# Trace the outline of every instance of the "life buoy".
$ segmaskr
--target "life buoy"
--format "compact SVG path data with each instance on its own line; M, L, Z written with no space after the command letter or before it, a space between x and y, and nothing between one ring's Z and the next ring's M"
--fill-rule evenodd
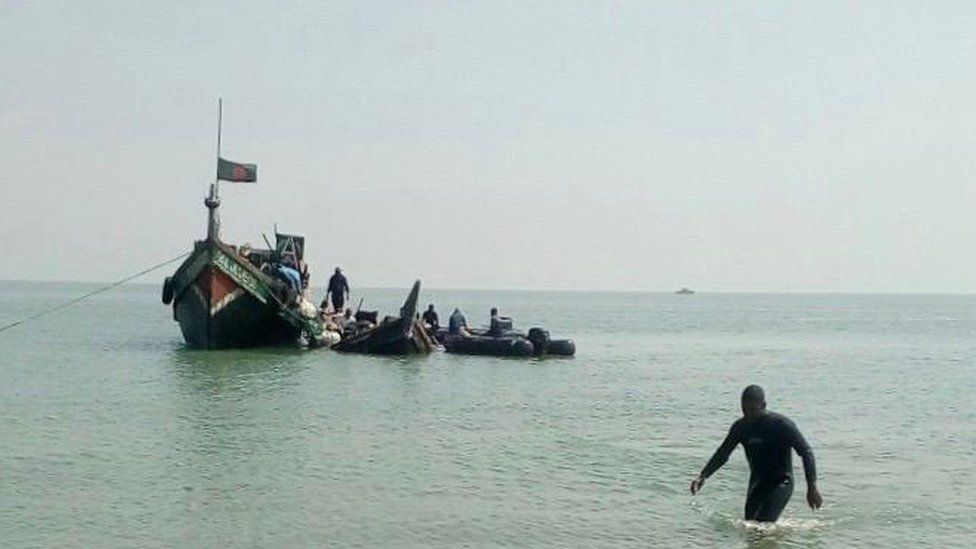
M172 277L166 277L163 284L162 293L162 303L165 305L169 305L173 300L174 294Z

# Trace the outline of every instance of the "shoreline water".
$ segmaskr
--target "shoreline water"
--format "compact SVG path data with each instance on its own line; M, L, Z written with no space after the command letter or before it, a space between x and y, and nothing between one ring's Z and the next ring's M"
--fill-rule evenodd
M492 304L513 315L518 326L541 324L578 342L578 355L571 359L522 361L436 354L413 361L277 348L213 352L188 350L153 284L130 286L0 335L4 381L0 390L0 468L5 471L0 528L10 546L257 545L484 546L740 546L965 545L976 532L968 519L976 508L957 483L971 468L976 411L971 403L976 300L934 297L733 295L576 295L565 301L550 293L424 290L441 311L460 303L476 323ZM799 486L784 514L783 527L763 532L740 522L747 473L741 449L697 497L687 495L687 484L721 440L738 411L738 392L752 381L764 385L771 408L794 418L816 452L825 508L816 514L806 508ZM0 283L0 319L71 296L70 288ZM400 304L404 289L369 290L366 306L388 310Z

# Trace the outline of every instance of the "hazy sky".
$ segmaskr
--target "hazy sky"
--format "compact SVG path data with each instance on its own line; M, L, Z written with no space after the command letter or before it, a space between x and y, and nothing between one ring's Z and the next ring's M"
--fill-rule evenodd
M223 240L258 245L274 228L305 234L319 285L336 263L345 267L353 286L407 286L417 276L433 287L657 290L758 291L973 292L976 283L976 2L459 2L0 2L0 234L4 238L0 279L115 280L188 250L207 231L203 198L215 171L216 98L224 97L224 157L258 164L259 183L222 185ZM172 268L144 279L161 280Z

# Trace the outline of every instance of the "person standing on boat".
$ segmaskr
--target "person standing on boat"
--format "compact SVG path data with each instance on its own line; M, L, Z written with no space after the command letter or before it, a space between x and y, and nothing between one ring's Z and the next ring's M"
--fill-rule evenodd
M700 491L706 479L726 463L731 453L738 444L742 444L750 467L750 475L745 506L745 519L763 522L775 522L791 497L793 490L792 450L796 451L802 458L807 487L806 499L811 508L819 509L823 502L816 483L816 470L814 456L811 448L793 422L784 416L767 410L763 389L757 385L750 385L742 392L741 401L743 417L733 423L726 438L699 474L691 483L690 490L693 495Z
M449 335L459 335L469 337L470 335L465 317L460 308L456 308L449 319Z
M439 328L439 319L437 314L435 310L434 304L430 303L428 308L423 314L422 321L428 326L430 331L436 333Z
M323 300L323 304L328 301L331 294L331 302L333 307L333 311L337 312L341 311L345 303L349 296L349 285L340 268L336 267L334 274L330 278L325 299Z

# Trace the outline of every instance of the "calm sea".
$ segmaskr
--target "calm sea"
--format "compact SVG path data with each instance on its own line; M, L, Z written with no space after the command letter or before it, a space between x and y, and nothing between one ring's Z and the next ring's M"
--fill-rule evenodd
M210 352L187 350L156 285L132 284L0 334L0 546L9 547L816 547L970 546L976 538L976 296L661 294L425 291L422 300L435 302L444 318L458 304L479 324L493 304L516 318L516 327L547 326L555 337L575 338L579 354L573 359L518 360L436 354L418 359L391 359L292 349ZM815 449L825 507L817 513L805 507L802 479L779 525L758 528L740 521L748 470L740 448L695 498L687 487L736 418L738 394L750 382L765 386L770 408L792 417ZM0 283L0 326L94 290L90 284ZM395 311L407 290L367 290L364 307Z

